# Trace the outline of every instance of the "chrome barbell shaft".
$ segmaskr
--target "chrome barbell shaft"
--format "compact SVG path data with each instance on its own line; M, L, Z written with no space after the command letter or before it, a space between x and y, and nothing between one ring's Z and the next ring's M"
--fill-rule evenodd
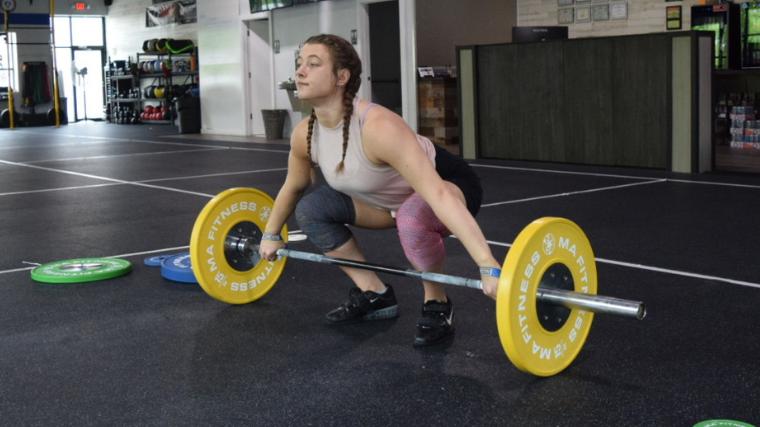
M646 306L641 302L592 294L588 294L561 289L553 288L538 288L536 298L540 301L555 305L559 305L574 309L584 310L600 314L608 314L642 320L646 314Z
M332 257L320 254L311 253L296 251L288 249L279 249L276 254L280 256L322 263L362 269L375 271L385 273L404 276L459 286L463 286L482 290L482 283L478 280L410 269L403 269L370 263Z
M544 288L539 288L536 296L537 300L551 304L603 314L610 314L639 320L643 319L646 313L646 308L642 302L558 289ZM482 290L483 285L480 280L410 269L405 269L369 263L286 249L279 249L276 254L279 256L347 267L356 268L409 277L441 283L478 289ZM258 252L257 244L254 251Z

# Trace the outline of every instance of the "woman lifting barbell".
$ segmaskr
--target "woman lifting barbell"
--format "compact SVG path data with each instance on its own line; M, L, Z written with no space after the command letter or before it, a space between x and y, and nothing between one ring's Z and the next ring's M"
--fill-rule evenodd
M295 212L298 225L315 245L328 256L366 262L355 238L346 224L367 229L396 228L406 256L416 269L440 273L444 271L445 253L443 238L453 233L457 236L481 271L484 292L492 298L496 297L500 267L474 217L480 207L482 192L478 176L466 162L414 132L398 115L383 107L355 97L361 83L362 64L352 45L344 39L333 35L319 35L307 39L300 52L296 76L299 98L313 106L311 116L298 124L292 134L287 177L277 196L259 248L261 258L269 260L277 259L277 250L284 247L280 232L290 215ZM383 283L374 271L340 266L355 284L346 302L326 315L326 322L333 324L397 317L397 303L392 287ZM417 324L414 345L433 345L451 338L454 332L452 304L442 284L424 280L424 300L421 317ZM328 184L304 196L307 186L315 180L314 165L319 165Z

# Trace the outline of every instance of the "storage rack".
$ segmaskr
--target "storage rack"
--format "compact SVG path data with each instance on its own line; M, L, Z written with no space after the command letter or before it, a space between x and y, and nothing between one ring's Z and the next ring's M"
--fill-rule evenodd
M198 51L194 48L192 52L177 54L169 52L140 52L136 54L137 61L124 69L124 74L115 74L110 65L106 71L107 101L111 115L110 119L111 123L132 123L131 119L124 122L115 119L115 112L126 105L128 110L134 111L138 118L146 105L151 105L160 107L165 105L169 114L169 119L163 120L146 120L142 119L135 121L140 123L163 124L171 124L176 115L171 104L171 97L152 98L146 96L145 89L151 86L162 86L168 88L175 86L191 85L195 84L195 78L198 74L197 69L189 69L185 71L174 71L174 65L177 60L185 60L189 65L196 56ZM141 65L149 61L168 61L172 62L172 68L158 72L146 72L140 69ZM131 92L132 96L123 96Z

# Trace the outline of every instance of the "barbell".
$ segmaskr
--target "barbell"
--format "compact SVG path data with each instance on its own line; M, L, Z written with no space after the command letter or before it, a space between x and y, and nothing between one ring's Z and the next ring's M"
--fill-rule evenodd
M534 221L519 233L504 261L496 299L496 314L499 337L508 358L520 370L540 376L555 375L569 366L579 353L587 338L595 312L642 320L647 312L642 302L597 295L597 272L593 250L583 231L571 220L547 217ZM213 198L202 210L196 221L191 235L190 254L193 271L201 287L213 298L232 304L247 304L264 296L279 279L288 258L359 268L482 290L482 282L478 280L429 272L398 268L297 251L288 248L277 250L278 260L271 261L260 259L258 248L274 203L271 197L259 190L248 188L235 188L223 192ZM287 242L287 226L281 232Z

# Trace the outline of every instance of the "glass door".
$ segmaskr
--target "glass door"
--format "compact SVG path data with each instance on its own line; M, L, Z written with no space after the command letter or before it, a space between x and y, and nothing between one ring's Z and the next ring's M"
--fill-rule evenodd
M76 120L85 120L102 119L103 114L102 110L104 103L103 80L103 71L104 67L103 58L104 53L102 49L80 49L74 48L72 51L73 55L72 70L72 77L74 85L74 90L76 110Z
M59 84L61 95L66 98L66 109L69 121L102 119L103 115L104 95L104 83L105 42L103 17L83 17L57 16L54 21L55 31L56 63L60 78Z

